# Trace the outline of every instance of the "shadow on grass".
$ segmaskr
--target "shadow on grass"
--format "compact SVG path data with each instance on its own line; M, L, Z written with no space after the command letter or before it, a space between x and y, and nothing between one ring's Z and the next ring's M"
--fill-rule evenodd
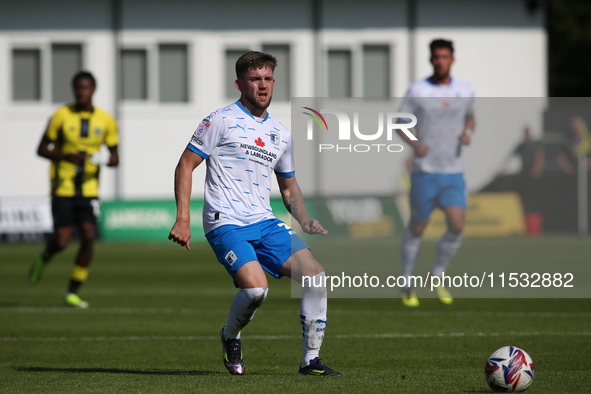
M0 302L0 307L13 307L22 306L22 304L21 303L13 302Z
M201 375L224 375L228 374L217 371L185 371L163 370L136 370L113 368L58 368L36 367L17 367L13 370L20 372L44 372L77 373L99 373L122 374L151 375L186 375L190 376Z

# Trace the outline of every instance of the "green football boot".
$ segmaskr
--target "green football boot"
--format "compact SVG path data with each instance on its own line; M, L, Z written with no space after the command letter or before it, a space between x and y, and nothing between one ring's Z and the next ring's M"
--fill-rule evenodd
M43 261L41 253L38 256L31 266L28 275L28 279L31 284L37 284L41 278L46 265L47 264Z
M85 309L89 307L89 303L85 301L82 300L77 294L73 293L67 293L64 299L64 303L67 307L68 306L81 309Z

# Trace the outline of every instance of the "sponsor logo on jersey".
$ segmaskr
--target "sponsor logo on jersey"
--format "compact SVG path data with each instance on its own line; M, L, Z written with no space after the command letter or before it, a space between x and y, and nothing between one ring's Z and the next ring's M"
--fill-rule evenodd
M94 132L95 136L99 136L100 135L102 131L101 129L97 127L98 128L95 128Z
M192 141L199 145L203 145L203 142L195 135L192 136Z
M233 250L231 250L226 254L225 258L226 262L231 266L237 261L237 257Z
M261 147L265 145L263 141L259 138L254 142L257 146L246 144L241 144L240 147L245 150L244 154L248 156L260 158L266 161L271 162L278 157L275 153L267 151Z
M280 138L279 133L272 131L270 134L271 142L275 145L279 146L280 142Z

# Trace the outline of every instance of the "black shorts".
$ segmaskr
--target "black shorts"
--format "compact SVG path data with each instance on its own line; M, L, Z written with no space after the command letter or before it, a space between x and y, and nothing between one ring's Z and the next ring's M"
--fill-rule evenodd
M95 197L60 197L54 196L52 199L52 212L54 224L54 227L69 227L81 222L87 222L96 225L100 210L99 200Z

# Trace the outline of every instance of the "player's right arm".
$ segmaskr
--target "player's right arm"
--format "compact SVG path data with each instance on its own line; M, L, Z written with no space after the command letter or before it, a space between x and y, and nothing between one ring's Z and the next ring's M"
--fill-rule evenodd
M176 168L175 173L175 179L174 186L177 211L176 219L168 238L174 242L190 250L190 240L191 236L190 225L190 201L192 185L192 172L204 159L204 158L187 148L182 155Z
M400 108L400 112L410 113L415 114L417 106L414 98L418 96L415 90L416 87L414 83L408 90L405 97L403 102ZM411 140L409 136L400 129L396 129L396 131L405 142L411 146L414 151L416 156L421 157L425 156L428 151L428 147L417 140ZM408 121L400 118L396 121L402 123L407 123Z
M60 150L55 148L54 142L49 139L44 135L41 140L38 147L37 154L40 156L48 159L54 161L64 160L69 161L75 164L78 164L84 160L87 155L83 153L73 154L75 153L67 154ZM50 146L53 145L53 147Z
M428 151L428 147L426 145L422 144L417 140L412 140L403 132L399 129L396 129L397 132L403 140L411 146L415 152L415 153L418 157L422 157L426 155Z
M79 164L86 158L86 154L82 153L65 153L59 149L57 149L55 143L58 138L58 133L62 126L64 118L64 109L60 109L51 118L38 146L37 153L40 156L53 161L57 161L64 160L69 161L75 164Z

